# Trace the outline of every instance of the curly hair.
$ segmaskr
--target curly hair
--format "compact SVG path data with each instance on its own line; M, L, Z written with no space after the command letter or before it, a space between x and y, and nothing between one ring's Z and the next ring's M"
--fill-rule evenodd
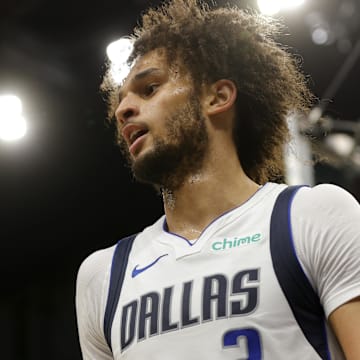
M141 24L133 31L134 49L128 60L129 64L141 56L155 49L164 48L169 65L175 60L180 61L192 78L195 89L200 89L201 84L209 84L224 78L232 80L237 87L236 114L233 136L240 162L245 172L251 179L260 184L270 181L282 181L284 170L283 156L285 143L289 141L289 132L286 117L292 112L306 113L310 107L313 97L307 86L305 77L299 69L299 61L283 46L277 43L275 39L282 32L282 26L276 21L256 13L232 7L212 8L200 0L172 0L157 8L152 8L143 14ZM109 90L108 79L104 79L103 89ZM110 112L116 108L114 101L110 100Z

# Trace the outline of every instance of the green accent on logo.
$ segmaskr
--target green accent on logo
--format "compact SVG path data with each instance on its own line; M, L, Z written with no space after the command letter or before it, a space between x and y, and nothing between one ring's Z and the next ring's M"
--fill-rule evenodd
M221 241L212 242L211 249L215 251L219 251L231 249L258 242L261 240L261 233L257 233L252 235L244 237L239 237L225 238Z

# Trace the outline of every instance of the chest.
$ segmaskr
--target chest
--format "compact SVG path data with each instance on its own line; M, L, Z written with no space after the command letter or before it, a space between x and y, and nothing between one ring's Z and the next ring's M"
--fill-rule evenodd
M236 224L225 226L207 237L198 249L189 248L196 245L184 244L184 250L176 252L172 247L160 244L147 249L146 254L136 249L130 256L124 280L122 291L114 321L118 325L113 334L117 340L119 351L124 352L141 342L142 344L159 336L175 334L177 338L180 334L196 331L205 325L213 324L220 333L222 325L228 327L233 322L235 326L247 327L251 313L251 325L266 326L266 313L280 318L287 306L273 270L269 246L269 224L265 222L254 226L243 226ZM188 245L190 254L183 255Z

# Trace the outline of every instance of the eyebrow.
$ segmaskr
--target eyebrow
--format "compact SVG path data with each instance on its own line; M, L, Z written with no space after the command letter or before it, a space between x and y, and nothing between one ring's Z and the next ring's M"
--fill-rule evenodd
M162 71L158 68L153 67L146 69L137 73L131 81L131 82L136 81L138 81L154 73L155 72L160 72ZM118 101L121 102L123 95L123 93L121 89L120 89L118 93Z
M144 70L138 73L134 76L134 80L137 80L135 81L142 79L147 76L155 72L159 72L162 71L158 68L156 68L152 67Z

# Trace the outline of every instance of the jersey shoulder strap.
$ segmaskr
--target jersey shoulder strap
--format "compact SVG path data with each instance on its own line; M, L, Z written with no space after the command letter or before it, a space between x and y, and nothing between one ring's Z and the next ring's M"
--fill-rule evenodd
M314 290L302 268L296 254L291 226L291 205L296 193L302 186L289 186L279 194L274 206L271 218L270 233L270 248L273 265L274 270L282 290L289 304L295 318L306 338L322 359L330 360L325 327L325 318L323 309L318 296Z
M110 277L110 281L104 319L104 332L105 338L110 349L112 351L111 340L111 330L114 317L117 306L119 299L122 286L128 262L128 258L134 241L137 235L138 234L133 234L118 241L117 245L114 252L112 261Z

